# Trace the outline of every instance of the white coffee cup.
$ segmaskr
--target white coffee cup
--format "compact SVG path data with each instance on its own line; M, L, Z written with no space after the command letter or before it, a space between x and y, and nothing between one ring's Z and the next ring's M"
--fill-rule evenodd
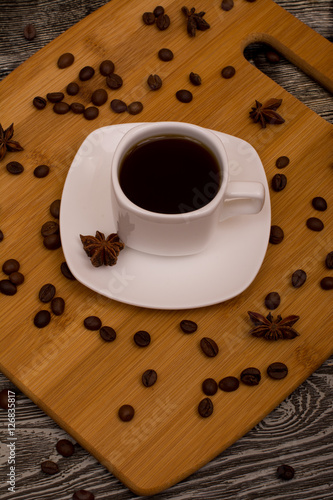
M158 122L138 125L132 128L122 137L117 146L112 160L111 171L111 192L113 213L119 237L129 248L152 254L166 256L179 256L195 254L203 250L209 243L219 223L228 218L238 215L259 213L263 207L265 196L264 186L258 182L239 182L229 181L229 170L227 154L220 138L210 130L194 125L181 122ZM194 192L194 206L198 197L197 209L184 213L158 213L144 209L132 202L125 194L120 186L119 177L120 168L124 157L129 150L142 141L161 136L172 136L188 138L203 144L215 158L220 169L221 181L218 191L214 198L204 206L200 206L200 196L205 197L205 193Z

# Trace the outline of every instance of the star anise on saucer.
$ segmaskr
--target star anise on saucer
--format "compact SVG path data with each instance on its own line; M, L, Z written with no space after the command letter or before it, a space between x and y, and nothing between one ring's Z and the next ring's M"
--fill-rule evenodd
M14 133L14 129L13 122L7 129L3 129L2 125L0 123L0 161L4 158L8 150L10 152L22 151L24 149L23 148L17 141L13 141L12 138Z
M202 17L205 15L205 12L200 12L196 13L195 8L191 8L190 10L186 7L182 7L181 11L182 11L187 18L187 30L188 34L192 37L196 35L196 30L203 31L204 31L210 28L210 27L209 23Z
M81 241L83 245L83 248L90 259L94 267L99 267L103 265L107 265L112 266L116 264L119 253L124 247L124 243L121 242L117 234L118 233L111 233L106 239L104 234L98 231L97 230L95 236L86 235L88 236L80 235Z
M248 311L249 316L252 322L255 326L251 329L249 333L256 337L263 338L269 340L288 339L292 339L299 335L297 331L291 327L299 320L299 316L295 315L286 316L283 320L279 314L274 321L272 314L270 313L265 317L258 313Z
M262 128L266 128L266 123L271 124L281 124L285 122L285 121L276 111L280 106L282 102L282 99L278 99L272 98L267 101L263 104L262 104L256 100L255 103L257 104L252 109L249 114L252 119L255 123L260 122Z

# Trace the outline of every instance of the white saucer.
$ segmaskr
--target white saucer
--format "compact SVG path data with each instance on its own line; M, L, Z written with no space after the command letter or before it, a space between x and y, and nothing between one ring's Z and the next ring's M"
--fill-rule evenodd
M162 309L184 309L202 307L225 301L239 294L247 288L254 279L259 270L266 252L270 231L271 217L269 191L266 177L260 158L252 146L243 140L218 132L214 132L222 139L229 159L231 180L243 181L250 180L262 182L265 187L266 197L263 209L259 214L238 216L220 223L209 247L201 253L185 257L165 257L150 255L127 248L121 251L116 266L93 267L82 246L79 235L95 235L96 229L107 235L117 230L113 221L110 194L110 170L112 155L118 142L127 131L139 123L108 126L95 130L84 140L75 157L66 178L61 201L60 226L62 246L66 261L73 275L83 284L98 293L121 302L143 307Z

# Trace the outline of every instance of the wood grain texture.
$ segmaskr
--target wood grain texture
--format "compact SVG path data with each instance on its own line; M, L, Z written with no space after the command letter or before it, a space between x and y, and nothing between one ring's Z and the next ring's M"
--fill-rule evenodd
M201 498L205 498L209 497L214 498L221 498L223 494L223 498L227 498L226 494L230 494L229 498L256 498L260 496L260 498L285 498L281 496L274 496L282 494L282 492L276 492L276 483L271 482L270 485L266 485L267 490L262 486L265 489L261 492L263 496L261 496L259 490L252 491L253 486L252 482L250 485L252 470L254 466L253 464L258 465L258 471L260 465L260 472L261 473L257 472L257 477L262 477L263 475L262 471L267 469L263 466L263 462L261 454L257 454L257 461L255 458L253 462L253 455L248 450L246 445L248 444L245 438L245 444L244 449L243 448L235 461L231 460L225 464L229 471L227 475L222 478L219 474L220 473L216 473L215 465L213 465L213 471L210 464L209 464L203 468L189 480L184 483L180 484L169 490L164 494L158 495L161 498L168 498L168 496L162 496L165 495L169 495L169 491L170 491L170 498L179 495L185 494L186 488L183 484L187 484L187 488L189 489L188 482L194 478L192 483L193 489L190 493L186 493L192 497ZM321 484L319 491L318 488L318 482L315 483L317 486L311 487L306 491L306 498L330 498L331 491L329 489L330 485L327 486L327 481ZM239 458L245 456L241 453L247 454L248 458L244 460L246 464L245 470L247 470L249 475L249 481L244 481L238 479L242 476L242 467L239 467L238 472L233 476L232 465L239 462ZM40 493L37 492L32 498L54 498L55 496L58 498L62 498L60 495L64 494L63 498L68 498L69 492L67 491L63 493L59 491L59 487L55 486L58 490L47 492L46 493L43 489L40 497L36 496ZM297 485L298 493L296 493L296 487L289 484L285 486L288 488L288 498L304 498L301 495L305 492L300 489L300 484ZM274 455L270 454L272 449L278 451L270 440L269 453L269 458L268 463L274 462L277 456L280 458L278 454ZM327 457L331 456L332 451L329 446L330 433L325 434L324 432L325 437L324 442L327 437L328 444L323 445L323 449L327 450ZM233 484L229 492L225 493L225 483L229 476L229 474L235 479L231 481ZM116 496L118 491L124 491L124 496L120 498L129 498L132 496L127 492L125 492L119 484L120 483L116 483L115 488L115 494ZM288 424L285 438L288 439L288 436L293 435L293 431L288 435L289 429L293 427L290 426L289 417L287 416L283 421L282 425L285 429L285 420ZM325 415L327 410L326 409L322 412L315 412L315 416L313 418L316 423L321 422L322 414ZM299 408L297 404L293 405L292 406L291 412L295 414L295 419L296 421L296 416L300 417L300 412ZM310 399L300 407L305 407L307 410L306 414L310 411L309 408L312 410L316 407L310 403ZM206 483L205 474L207 470L211 472L211 481L210 486L206 486L209 482ZM244 438L239 441L232 447L221 455L221 457L225 457L225 453L227 453L240 443L244 442ZM105 497L101 496L98 492L98 498L112 498L113 493L109 493L105 491ZM309 461L310 464L314 460L322 460L317 457L312 459L310 456ZM220 480L222 479L223 489L218 489L220 486ZM25 492L21 498L28 498ZM254 432L261 427L261 423L255 430L250 432ZM264 450L265 436L264 440L261 446ZM267 467L270 471L274 465ZM200 486L196 490L198 482L200 482ZM311 422L312 421L311 416L307 415ZM280 424L277 424L277 430L279 430ZM307 455L312 453L306 451L305 454ZM326 401L321 397L320 401ZM47 480L47 484L51 484L51 482ZM43 484L45 484L45 480L42 479ZM103 490L100 490L101 494L103 495ZM203 481L205 485L203 488L202 481ZM307 422L308 422L307 418L303 419ZM282 442L281 446L284 447L285 446ZM299 443L295 444L295 448L299 445L297 444ZM207 494L208 487L210 492ZM307 446L308 442L307 440L305 446ZM326 394L324 390L322 394ZM271 415L275 415L274 411ZM211 463L215 464L215 460ZM216 482L218 483L217 488L216 487ZM328 396L330 395L328 389ZM288 411L285 412L290 415ZM293 495L300 495L298 496L291 496ZM290 397L292 398L295 393ZM263 421L266 422L267 418ZM274 434L274 431L270 434ZM280 433L280 439L282 434ZM290 457L292 455L286 455ZM70 463L74 463L71 460ZM233 469L237 471L237 468ZM302 418L302 423L303 425L303 420ZM272 440L272 435L270 437ZM308 486L308 481L306 481ZM276 447L279 449L279 446ZM88 490L88 486L83 486L87 487ZM177 489L181 488L182 490ZM311 445L312 443L310 439ZM219 460L218 458L217 464ZM303 485L303 481L301 481Z

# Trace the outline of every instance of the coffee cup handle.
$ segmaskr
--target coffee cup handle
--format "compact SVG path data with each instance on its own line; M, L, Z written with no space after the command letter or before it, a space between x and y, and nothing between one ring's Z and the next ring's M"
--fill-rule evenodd
M256 182L229 182L226 189L220 219L222 221L233 216L240 215L257 214L262 210L265 199L265 189L262 183Z

